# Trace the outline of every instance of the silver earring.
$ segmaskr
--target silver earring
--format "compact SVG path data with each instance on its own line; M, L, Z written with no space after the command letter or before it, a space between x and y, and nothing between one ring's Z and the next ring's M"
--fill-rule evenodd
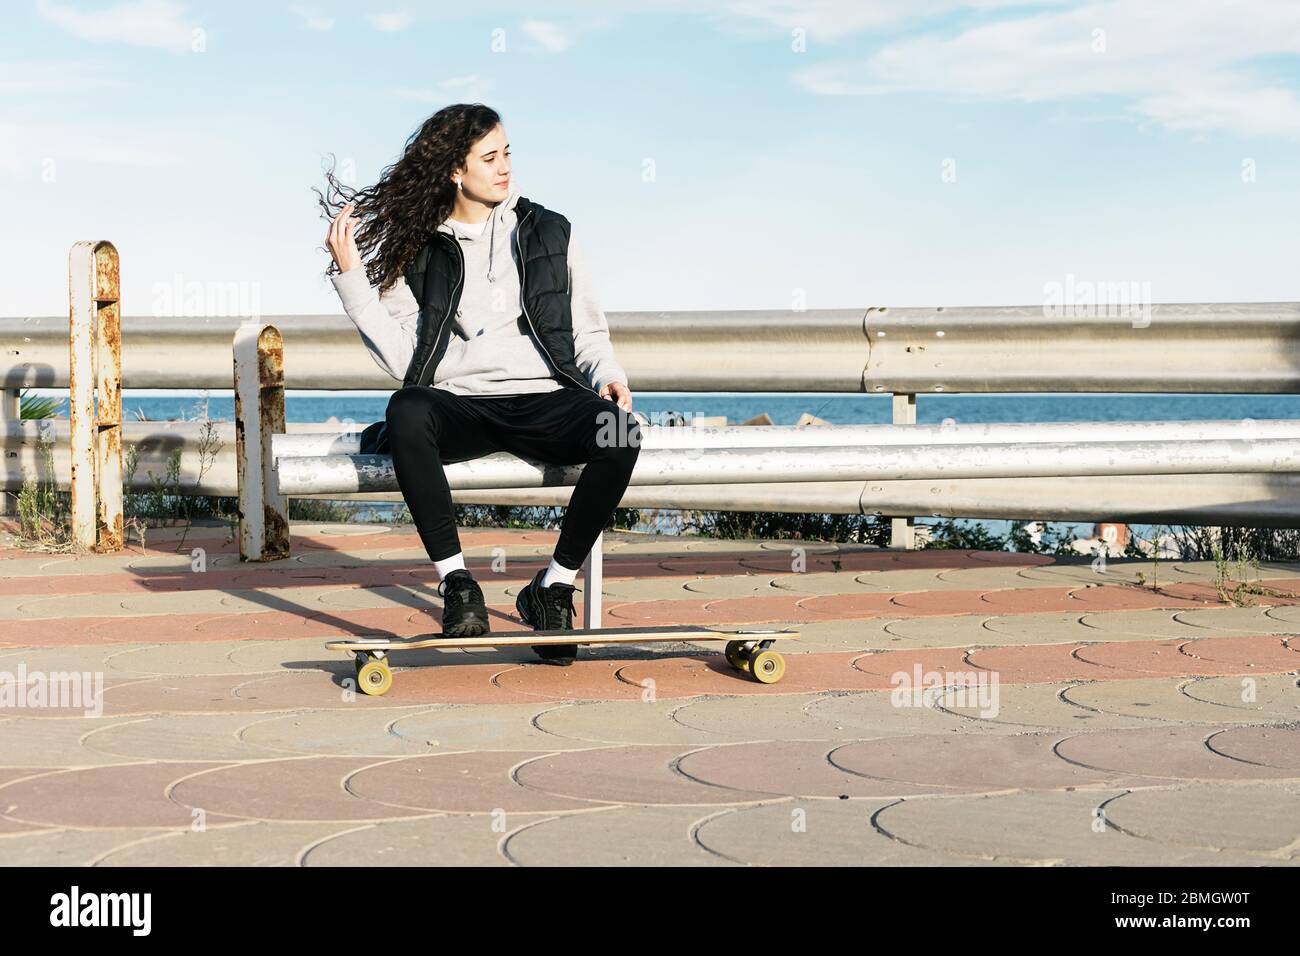
M459 190L463 192L463 186L461 180L456 180L456 184Z

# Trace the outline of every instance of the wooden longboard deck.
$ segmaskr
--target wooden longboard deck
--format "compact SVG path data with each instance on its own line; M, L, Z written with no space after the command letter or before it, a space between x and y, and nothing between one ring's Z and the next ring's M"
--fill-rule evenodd
M472 637L433 636L421 638L396 639L381 637L344 639L326 643L326 649L349 652L413 650L436 647L459 648L496 648L556 644L576 644L583 645L672 641L740 641L797 640L800 632L780 630L703 628L685 625L668 626L504 632Z

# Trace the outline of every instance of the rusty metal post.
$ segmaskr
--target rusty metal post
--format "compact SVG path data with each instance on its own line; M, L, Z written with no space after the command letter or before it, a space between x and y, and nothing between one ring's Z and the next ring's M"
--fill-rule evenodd
M892 517L891 522L891 532L890 547L910 550L915 548L915 521L913 517ZM892 424L916 424L916 394L896 394L892 395Z
M80 241L73 245L69 258L69 378L71 433L71 499L72 539L77 546L100 552L119 551L123 546L121 410L120 272L118 251L108 241Z
M285 432L285 403L282 335L274 325L251 322L240 327L233 336L240 561L270 561L288 557L290 552L287 500L280 492L272 445L272 435Z
M583 627L587 629L599 629L602 625L603 548L603 531L597 537L582 567L584 595Z

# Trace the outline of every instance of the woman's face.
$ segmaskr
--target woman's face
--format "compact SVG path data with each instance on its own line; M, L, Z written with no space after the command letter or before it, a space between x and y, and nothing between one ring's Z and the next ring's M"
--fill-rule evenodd
M507 138L503 126L499 124L471 147L464 166L459 173L462 179L461 186L466 197L485 203L493 203L505 200L509 194L511 170Z

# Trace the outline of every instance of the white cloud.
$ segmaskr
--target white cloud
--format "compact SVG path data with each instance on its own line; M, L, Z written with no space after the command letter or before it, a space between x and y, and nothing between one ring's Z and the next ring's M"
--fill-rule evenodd
M289 11L299 17L303 26L307 29L317 31L328 31L332 29L335 23L334 19L314 9L306 7L300 4L293 4L289 7Z
M1129 2L1092 2L1064 11L1038 12L985 23L945 37L925 33L888 43L861 62L832 61L813 65L795 73L796 83L813 92L834 95L877 95L896 92L924 92L980 99L1040 102L1095 96L1118 97L1140 118L1179 130L1226 130L1249 135L1300 136L1300 103L1295 90L1268 79L1249 64L1253 58L1300 53L1300 4L1248 0L1232 6L1199 0L1149 0L1141 5Z
M369 17L370 22L375 29L384 32L400 32L405 30L414 22L415 18L413 14L407 11L376 14Z
M80 39L103 43L123 43L131 45L166 49L175 52L190 51L196 25L184 21L184 6L169 0L135 0L91 11L83 11L70 4L47 0L38 0L37 9L46 20Z
M527 20L522 24L522 28L529 37L542 47L544 51L550 53L562 52L573 45L573 37L558 24L550 21Z

